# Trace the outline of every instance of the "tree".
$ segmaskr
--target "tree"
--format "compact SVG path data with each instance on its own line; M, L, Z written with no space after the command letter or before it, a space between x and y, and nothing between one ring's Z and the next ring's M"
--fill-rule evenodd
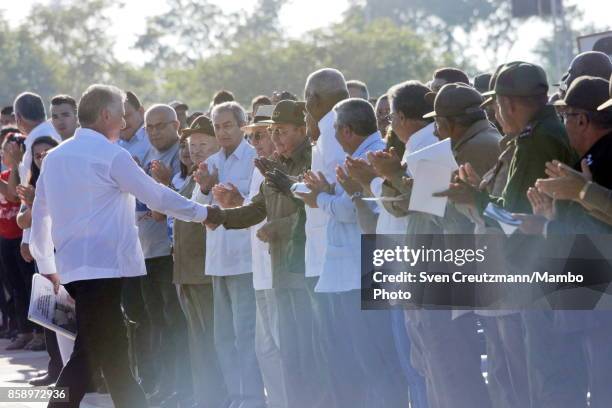
M180 95L194 107L206 109L216 89L229 88L245 103L249 103L251 97L261 93L268 94L274 90L288 90L301 96L307 75L321 67L335 67L341 70L347 78L357 78L367 82L373 96L382 94L393 84L410 79L429 80L434 69L441 64L453 63L446 54L437 59L429 50L429 41L417 35L407 27L397 25L390 20L379 19L367 25L361 20L357 19L340 23L328 28L314 31L301 39L277 43L266 37L253 38L202 60L193 68L171 70L167 72L167 82L162 93L168 98L174 98Z
M23 26L13 30L9 26L6 20L0 14L0 65L3 69L0 69L0 100L2 106L11 104L18 93L28 90L39 93L44 97L48 97L54 93L58 85L58 75L53 63L53 57L43 48L35 37Z
M165 13L147 19L146 32L139 37L134 47L151 55L147 65L156 69L167 68L194 67L197 62L213 54L241 43L246 39L256 38L264 36L269 39L280 37L281 33L278 22L279 11L288 0L259 0L252 12L225 12L218 6L207 0L167 0L169 8Z
M114 56L113 41L108 35L107 30L112 23L106 13L112 7L118 4L112 0L92 0L84 2L76 0L55 1L49 6L41 5L33 7L23 27L44 49L51 50L57 60L54 64L62 81L61 86L63 92L79 96L86 86L94 82L107 82L111 80L108 74L111 69L117 62Z
M426 36L435 35L441 40L433 47L434 51L445 52L451 55L461 56L468 46L480 41L478 37L482 32L486 32L482 49L488 50L490 55L479 54L479 58L486 57L490 58L491 65L495 65L499 59L498 51L515 41L517 21L512 18L510 1L505 0L354 0L352 4L351 13L362 13L368 22L378 18L390 18L397 24L409 25L416 33ZM464 60L459 62L466 62L471 58L467 55Z

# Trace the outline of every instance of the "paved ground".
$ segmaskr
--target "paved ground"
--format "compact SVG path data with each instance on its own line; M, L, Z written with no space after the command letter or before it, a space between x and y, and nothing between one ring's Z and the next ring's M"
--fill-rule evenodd
M46 352L16 351L6 351L4 350L9 341L0 338L0 387L19 387L28 386L27 382L32 378L37 376L39 372L45 370L48 359ZM105 408L114 407L108 395L93 394L89 394L80 406L83 408ZM13 403L0 401L0 408L42 408L46 407L46 403Z

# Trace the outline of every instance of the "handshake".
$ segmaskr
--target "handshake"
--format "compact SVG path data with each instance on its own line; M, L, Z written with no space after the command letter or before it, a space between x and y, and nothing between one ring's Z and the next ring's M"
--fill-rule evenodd
M207 227L212 230L214 230L224 223L226 218L225 213L223 209L216 205L207 205L207 217L202 223Z

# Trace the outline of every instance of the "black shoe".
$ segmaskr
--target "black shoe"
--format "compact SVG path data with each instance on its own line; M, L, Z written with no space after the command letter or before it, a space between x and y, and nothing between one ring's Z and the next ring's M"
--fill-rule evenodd
M56 382L59 376L55 376L49 375L48 373L40 377L35 378L29 381L29 384L33 386L48 386Z

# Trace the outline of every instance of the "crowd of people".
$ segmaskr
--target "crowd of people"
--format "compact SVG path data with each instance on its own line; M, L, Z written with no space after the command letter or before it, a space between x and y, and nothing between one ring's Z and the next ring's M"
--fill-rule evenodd
M577 55L555 89L540 66L520 60L502 64L493 72L471 78L459 68L439 68L426 84L413 79L391 86L386 94L371 100L366 83L346 80L340 71L328 67L315 71L305 81L303 102L287 90L255 97L247 112L229 91L217 91L208 109L192 112L182 101L144 106L137 94L107 85L91 85L78 100L64 94L52 98L48 119L43 98L29 91L16 96L12 107L2 108L2 172L0 176L0 302L3 336L12 339L8 349L48 350L48 371L31 381L32 385L68 387L70 402L50 400L49 407L78 407L85 394L106 387L116 407L301 408L411 407L416 408L596 408L612 406L612 312L537 309L511 310L400 309L370 310L361 309L361 235L366 234L497 235L501 254L489 268L519 273L526 248L555 234L612 232L612 61L600 51ZM443 217L409 209L415 179L405 165L410 154L449 138L458 168L447 189L434 195L449 198ZM70 359L63 365L55 333L27 321L32 276L37 272L65 288L76 301L77 336ZM521 220L517 232L508 236L482 212L492 202Z

